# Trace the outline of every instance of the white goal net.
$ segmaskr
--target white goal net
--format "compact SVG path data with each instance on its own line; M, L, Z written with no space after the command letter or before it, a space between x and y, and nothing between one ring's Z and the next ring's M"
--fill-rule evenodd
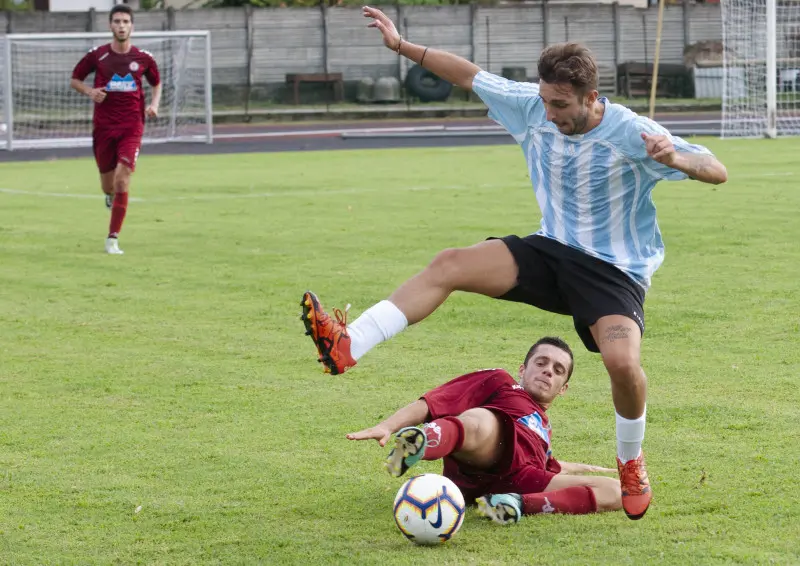
M0 148L13 149L91 146L93 102L70 88L72 69L89 50L110 41L110 33L82 33L78 34L12 34L0 38L0 142ZM211 57L209 31L186 31L182 32L138 32L131 37L135 46L151 53L158 64L162 83L162 96L157 120L147 119L143 144L177 141L211 142L213 138L211 98ZM144 79L145 94L149 102L151 91ZM94 77L92 73L85 81L91 86Z
M723 137L743 137L800 135L800 0L722 0L722 11L724 55L724 74L722 132Z

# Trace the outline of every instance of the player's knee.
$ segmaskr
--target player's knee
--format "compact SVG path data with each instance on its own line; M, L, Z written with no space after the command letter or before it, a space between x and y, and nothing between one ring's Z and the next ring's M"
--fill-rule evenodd
M464 445L468 448L473 448L496 442L500 438L501 426L499 419L492 411L484 408L474 408L466 411L457 417L463 425L464 433Z
M464 264L465 255L462 249L456 248L451 248L440 251L434 258L428 266L426 270L429 276L433 277L436 283L443 286L456 287L458 284L464 272L465 265Z
M122 193L127 192L130 184L130 170L125 171L118 169L114 177L113 186L115 193Z
M591 487L594 493L598 512L609 511L616 511L622 508L621 491L620 484L617 479L605 477L598 477L599 482Z
M481 433L481 425L480 418L475 415L472 410L466 411L468 412L463 413L457 417L462 424L464 432L464 443L470 445L476 442L479 442Z
M612 379L618 378L623 379L638 375L641 371L640 359L638 353L627 351L614 351L603 355L603 362L608 372Z
M466 411L457 417L462 424L464 432L463 441L459 450L454 455L459 461L478 469L487 469L497 464L505 450L502 440L502 428L498 417L490 410L483 408L476 408Z

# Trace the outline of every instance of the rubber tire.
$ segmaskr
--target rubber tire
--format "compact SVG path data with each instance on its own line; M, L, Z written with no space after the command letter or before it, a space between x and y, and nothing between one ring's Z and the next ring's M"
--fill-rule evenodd
M419 65L415 65L408 70L405 81L405 86L408 92L420 99L421 102L435 102L444 101L449 97L453 87L451 83L441 78Z

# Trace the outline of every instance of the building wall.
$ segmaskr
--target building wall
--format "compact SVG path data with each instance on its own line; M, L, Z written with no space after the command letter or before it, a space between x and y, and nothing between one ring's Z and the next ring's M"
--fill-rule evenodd
M136 16L136 31L209 30L211 35L214 96L247 91L249 97L276 97L285 101L285 76L290 73L341 73L351 89L360 79L392 76L403 80L410 62L383 47L380 34L367 27L358 7L312 8L236 8L140 11ZM583 4L550 2L507 5L384 6L407 40L446 49L471 60L488 71L499 74L507 67L523 67L528 77L535 76L537 56L546 44L564 41L582 41L595 52L606 84L615 82L617 65L626 61L653 62L658 14L657 7L642 9L610 4ZM719 40L722 36L721 13L719 4L666 5L665 9L660 62L682 64L684 47L700 40ZM0 13L0 35L8 31L15 33L103 31L108 30L106 11L58 13Z

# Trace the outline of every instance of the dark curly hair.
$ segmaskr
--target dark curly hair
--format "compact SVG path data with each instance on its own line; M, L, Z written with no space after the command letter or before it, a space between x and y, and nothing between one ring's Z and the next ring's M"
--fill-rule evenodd
M129 6L124 4L119 4L114 6L111 10L109 14L109 23L112 22L114 15L118 13L124 13L129 15L132 23L133 23L134 19L134 13L133 9Z
M560 83L569 83L580 96L590 91L598 88L598 69L594 56L588 48L578 43L561 43L549 46L542 51L538 63L538 73L539 79L547 83L555 84Z

